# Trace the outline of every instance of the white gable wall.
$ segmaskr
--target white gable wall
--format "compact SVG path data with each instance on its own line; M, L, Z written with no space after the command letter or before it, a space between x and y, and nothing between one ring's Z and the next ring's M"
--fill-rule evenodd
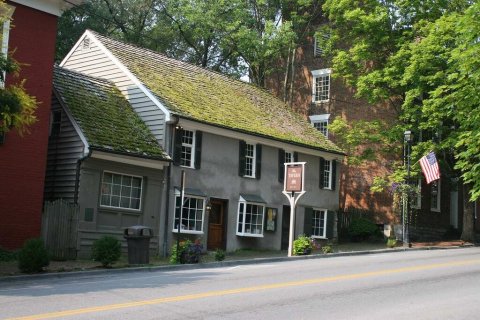
M96 77L106 79L112 81L125 96L139 116L146 124L161 146L165 149L165 139L166 115L144 91L130 78L128 74L119 67L115 62L97 43L94 39L88 37L88 33L77 44L61 64L62 67L86 74Z

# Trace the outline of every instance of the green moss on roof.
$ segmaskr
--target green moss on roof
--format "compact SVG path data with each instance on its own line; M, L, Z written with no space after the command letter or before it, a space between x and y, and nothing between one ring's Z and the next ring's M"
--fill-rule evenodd
M299 115L292 110L284 103L266 91L248 83L233 79L221 74L166 57L158 53L119 42L94 33L103 45L109 50L145 85L174 113L186 118L252 134L323 150L339 153L343 153L341 149L334 144Z
M94 149L140 157L164 160L169 160L168 156L160 146L145 124L134 111L119 90L111 83L105 80L91 77L55 66L54 73L54 87L60 99L64 104L79 126L88 142L90 148Z

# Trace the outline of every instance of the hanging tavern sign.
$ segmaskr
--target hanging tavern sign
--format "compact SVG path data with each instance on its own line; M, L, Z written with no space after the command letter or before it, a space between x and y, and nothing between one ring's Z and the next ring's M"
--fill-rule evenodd
M295 208L298 201L301 196L305 193L304 186L305 166L305 162L292 162L290 163L285 163L285 172L284 187L283 194L288 198L291 212L290 213L289 241L288 256L292 256L293 246L293 242L295 219Z
M285 176L284 191L289 192L299 192L299 193L304 191L304 168L305 162L293 162L291 163L285 163Z

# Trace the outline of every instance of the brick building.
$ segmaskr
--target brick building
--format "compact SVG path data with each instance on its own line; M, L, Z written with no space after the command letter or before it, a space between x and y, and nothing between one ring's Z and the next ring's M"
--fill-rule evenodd
M329 133L328 126L337 116L349 123L360 120L381 120L387 125L396 122L397 112L391 105L383 104L372 105L365 101L354 97L354 91L345 86L342 79L335 77L335 72L328 63L314 36L315 31L313 27L309 35L305 38L301 47L297 49L293 69L293 88L289 89L286 98L292 102L292 107L311 121L311 124L335 142L335 136ZM411 235L413 240L441 238L446 235L459 237L463 224L463 196L458 179L442 172L441 180L427 185L423 176L418 179L419 194L411 211ZM374 177L386 175L391 172L393 161L402 159L402 154L394 154L385 158L381 153L376 153L376 159L357 166L344 165L341 170L340 183L340 206L345 212L364 211L378 224L401 224L399 212L395 212L392 192L374 193L370 191ZM278 96L285 96L285 74L279 73L271 76L267 87ZM477 217L480 207L477 202L474 210L476 231L480 229L480 224ZM422 133L412 128L416 135L415 140L422 139ZM368 145L375 150L376 146Z
M313 36L305 39L303 46L297 49L295 60L292 97L288 97L292 102L292 107L298 112L308 118L313 125L331 140L335 141L335 137L328 131L328 126L336 117L340 117L349 122L360 120L367 120L380 119L390 124L396 117L396 112L389 105L372 105L362 100L354 98L354 92L343 84L342 80L334 77L334 72L324 59L319 48L315 46L315 40ZM341 174L340 207L345 211L352 211L359 210L372 212L376 222L380 224L392 222L394 218L392 210L392 196L388 192L382 193L371 193L370 188L374 177L387 174L392 160L379 158L374 162L365 163L360 166L342 166ZM268 86L271 91L278 96L282 96L284 74L275 74L270 79Z
M39 104L36 114L38 120L30 129L30 133L20 137L16 132L11 131L6 134L0 143L0 167L2 171L0 187L0 247L11 249L19 248L26 239L40 236L41 218L48 137L49 133L50 111L52 88L52 79L57 22L58 17L64 9L70 6L67 2L59 0L13 0L6 2L12 14L11 21L3 25L3 35L2 52L13 52L13 58L22 64L22 69L19 78L14 79L7 75L6 85L21 79L26 79L25 87L30 96L35 96Z

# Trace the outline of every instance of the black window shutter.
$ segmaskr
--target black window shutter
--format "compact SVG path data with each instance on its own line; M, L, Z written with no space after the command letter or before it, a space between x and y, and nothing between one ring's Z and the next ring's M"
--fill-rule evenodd
M256 179L260 179L261 177L261 167L262 149L262 145L258 144L256 146L256 164L255 169L256 167L255 177Z
M244 176L245 174L245 169L246 161L245 157L246 147L246 142L241 140L240 142L239 140L239 176Z
M334 235L335 214L334 212L335 211L327 211L327 221L326 225L327 229L326 230L326 236L328 239L332 239Z
M201 159L202 141L202 132L200 131L196 131L195 144L195 161L194 165L195 169L200 169L201 165Z
M323 189L324 187L324 168L325 162L324 158L320 157L319 160L319 188Z
M337 164L336 160L331 160L331 166L332 174L331 172L332 177L331 184L331 189L334 190L335 190L336 184L336 174Z
M183 130L180 128L179 128L175 130L174 144L173 151L173 164L178 166L180 163L182 147L182 140Z
M281 149L279 149L278 152L278 181L281 183L285 182L284 181L285 165L284 167L285 159L285 150Z
M306 236L309 237L312 235L313 231L313 208L307 207L309 208L305 208L304 215L304 229L303 231Z
M294 152L293 155L293 160L294 162L298 162L298 152Z

